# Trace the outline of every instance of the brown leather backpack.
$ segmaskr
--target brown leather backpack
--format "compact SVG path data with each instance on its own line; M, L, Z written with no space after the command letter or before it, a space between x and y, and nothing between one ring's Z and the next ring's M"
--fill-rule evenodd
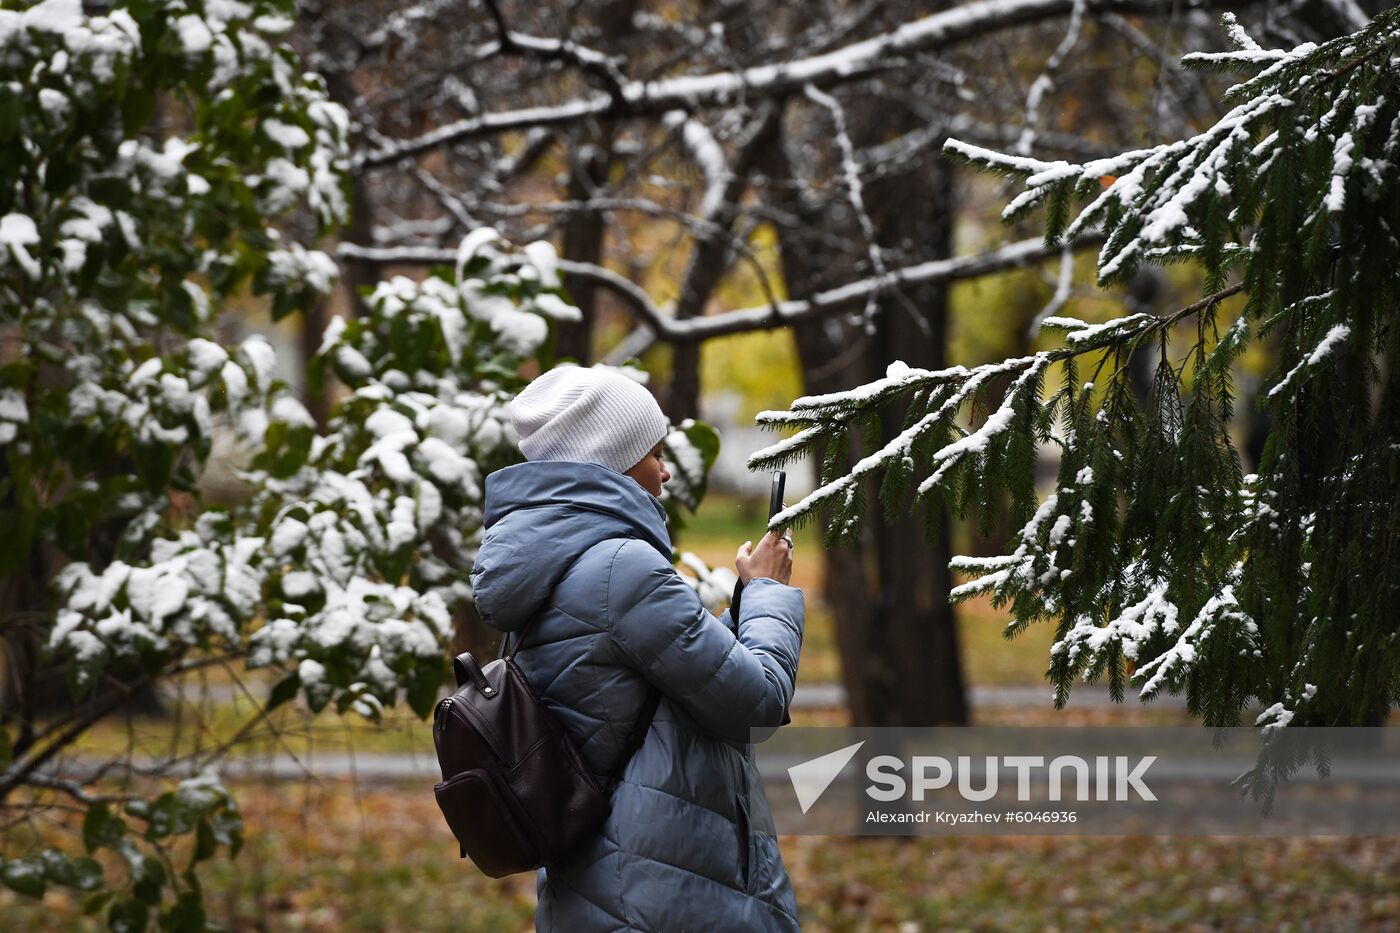
M610 795L625 766L645 738L661 696L653 687L605 788L600 786L560 723L531 688L512 651L482 669L470 653L460 654L453 663L458 689L435 708L433 736L444 780L435 787L436 799L462 850L486 875L497 878L553 864L598 830L610 811Z

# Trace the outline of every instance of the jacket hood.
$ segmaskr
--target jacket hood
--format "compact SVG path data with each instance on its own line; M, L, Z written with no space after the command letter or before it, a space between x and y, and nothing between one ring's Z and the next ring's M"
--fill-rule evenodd
M570 461L533 461L506 467L487 476L485 486L485 535L471 572L475 604L484 622L501 631L513 631L524 625L542 606L569 567L588 549L607 539L636 538L649 543L670 561L671 545L662 504L633 479L596 464Z

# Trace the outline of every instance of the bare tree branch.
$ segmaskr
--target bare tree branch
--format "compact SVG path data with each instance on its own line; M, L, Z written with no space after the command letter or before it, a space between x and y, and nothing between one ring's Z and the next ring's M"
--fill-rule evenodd
M714 222L724 202L725 183L731 177L723 151L711 132L702 122L679 110L664 114L662 121L663 125L677 130L684 148L690 155L700 169L705 179L705 191L701 201L699 215L707 221Z
M847 198L859 224L876 280L884 280L887 273L873 223L865 206L859 165L856 160L854 146L848 132L844 109L834 97L809 84L805 89L806 96L829 112L833 122L836 142L841 155L841 175ZM872 319L878 307L879 291L872 291L867 298L864 313L866 321Z
M611 270L589 264L560 260L559 268L566 273L593 281L615 292L642 321L667 343L691 343L726 335L772 329L861 308L872 292L906 286L948 283L981 277L1037 263L1062 254L1063 246L1046 246L1041 238L1018 241L981 254L927 262L898 269L815 294L811 298L734 310L680 321L660 310L639 286ZM342 243L337 250L342 258L376 264L449 265L455 260L455 250L412 247L378 248ZM1101 246L1102 237L1096 234L1075 239L1068 248L1076 252Z
M1176 135L1187 135L1186 130L1190 117L1198 111L1209 112L1214 102L1205 89L1202 72L1185 70L1177 59L1163 50L1156 42L1123 17L1111 14L1102 18L1103 24L1121 35L1140 53L1153 59L1160 69L1160 86L1168 92L1178 104L1178 109L1170 111L1174 119L1170 133ZM1160 95L1154 95L1154 120L1159 120L1162 111ZM1157 128L1160 133L1163 128L1158 124Z
M747 241L730 233L730 227L739 213L740 201L747 184L747 179L760 149L767 144L780 119L781 108L766 107L763 113L752 122L739 141L733 168L728 170L722 161L715 166L712 152L706 168L707 188L702 203L702 217L712 225L709 231L698 236L689 265L682 281L676 317L689 318L699 314L725 272L731 245L717 234L722 231L730 239L743 243ZM761 263L754 262L754 267L765 296L771 303L776 302L776 295Z
M563 125L606 115L636 116L730 106L739 97L787 96L810 84L821 88L852 81L895 66L909 53L947 47L1002 30L1064 15L1072 10L1077 0L979 0L902 25L887 33L821 54L783 63L653 81L630 81L622 86L621 103L610 94L596 94L556 104L489 113L449 123L427 133L357 154L352 161L356 169L387 164L462 140L519 129ZM1177 4L1176 0L1086 0L1090 12L1168 14ZM1198 0L1200 9L1243 5L1243 0Z
M31 774L22 782L26 785L61 791L86 806L107 802L120 802L130 799L124 796L92 794L85 790L82 784L76 781L54 776Z
M618 60L602 53L579 45L571 41L536 37L510 30L500 9L498 0L483 0L498 28L499 37L493 48L479 49L479 58L483 60L499 53L514 53L575 65L583 71L600 79L616 106L622 107L626 105L624 85L626 79L619 67Z
M143 674L128 683L109 677L106 687L110 692L104 695L102 703L91 702L69 717L47 730L24 755L18 756L0 775L0 802L4 801L10 792L30 779L43 765L69 745L101 719L120 708L148 685L155 682L155 678ZM173 676L201 668L225 663L227 659L221 655L181 662L166 670L162 676Z
M1039 130L1041 105L1048 94L1052 93L1062 64L1079 40L1082 31L1085 0L1075 0L1071 12L1069 25L1063 38L1046 61L1041 73L1032 83L1026 99L1024 125L1012 151L1021 155L1029 155Z

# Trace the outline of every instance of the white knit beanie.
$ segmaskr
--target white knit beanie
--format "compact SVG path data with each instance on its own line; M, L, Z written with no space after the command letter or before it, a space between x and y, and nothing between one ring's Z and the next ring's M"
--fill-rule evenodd
M546 372L527 386L508 406L508 414L520 441L521 452L531 461L577 461L595 463L622 474L640 462L668 432L668 422L648 389L616 371L562 365Z

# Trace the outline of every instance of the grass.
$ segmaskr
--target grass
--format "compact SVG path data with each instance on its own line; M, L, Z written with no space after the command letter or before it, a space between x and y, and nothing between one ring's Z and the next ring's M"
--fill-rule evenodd
M431 720L421 720L404 705L386 711L379 725L352 714L343 716L329 710L314 716L298 703L287 704L259 721L253 700L242 694L213 701L190 697L171 702L169 715L160 717L114 716L97 723L74 747L74 753L163 758L207 755L233 740L226 751L234 756L262 756L287 753L303 760L321 753L403 753L432 754ZM253 727L240 735L240 730L252 720ZM266 697L265 687L258 696Z
M1002 837L932 839L783 837L781 844L808 933L957 930L1016 931L1111 929L1155 931L1236 930L1392 930L1400 920L1400 846L1375 838L1329 839ZM459 859L426 785L361 787L341 782L235 787L253 834L237 860L217 859L201 870L211 919L231 930L527 931L533 928L534 882L528 875L492 881ZM73 898L53 891L40 904L2 892L0 908L7 929L61 930L97 927Z
M314 716L295 704L280 708L227 749L232 757L294 756L297 760L314 764L317 756L345 754L411 754L432 758L431 722L419 719L404 706L388 711L378 726L355 715L342 716L329 711ZM199 704L188 702L174 707L172 716L164 718L114 716L100 722L71 747L74 755L165 759L208 754L235 735L253 713L254 706L245 698L238 697L221 703ZM1181 709L1143 705L1130 698L1121 707L1053 710L1047 693L1044 705L1031 707L978 707L973 710L973 725L1034 726L1174 725L1193 722ZM845 709L795 709L793 715L794 725L849 725L849 717Z

